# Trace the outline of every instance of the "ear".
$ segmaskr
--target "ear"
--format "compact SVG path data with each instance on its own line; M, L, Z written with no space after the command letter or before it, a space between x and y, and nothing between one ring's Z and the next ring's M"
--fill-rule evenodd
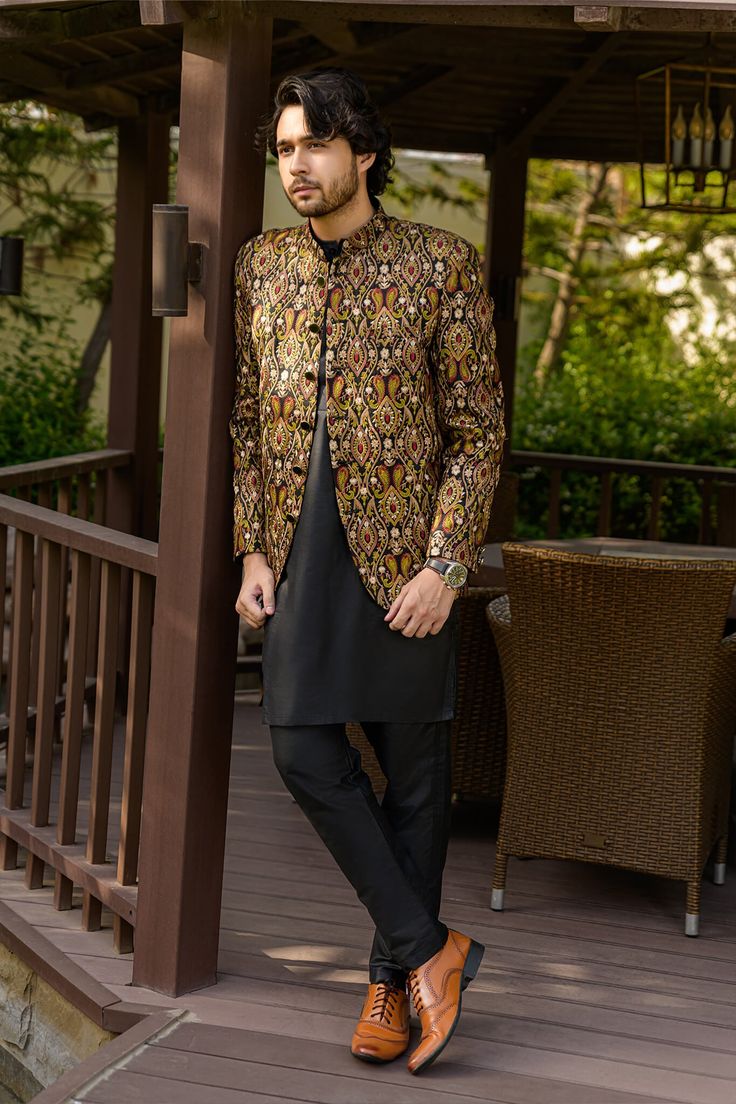
M375 161L376 157L376 151L366 153L358 154L358 161L360 169L367 171Z

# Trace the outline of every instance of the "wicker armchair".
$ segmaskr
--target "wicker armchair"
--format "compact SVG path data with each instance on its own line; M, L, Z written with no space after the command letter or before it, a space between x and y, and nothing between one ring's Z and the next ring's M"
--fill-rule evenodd
M460 619L457 661L457 692L455 716L452 725L452 787L455 800L470 798L478 800L499 801L503 790L506 752L506 717L503 684L498 652L488 628L485 611L489 602L504 592L500 589L482 585L482 571L475 577L471 577L465 593L458 599ZM514 531L519 476L503 470L497 487L485 543L496 543L510 538ZM369 776L375 792L380 794L385 788L385 780L372 748L360 725L351 722L347 727L348 738L360 753L363 768Z
M715 846L714 882L725 878L730 772L736 714L736 634L721 639L731 594L736 581L736 563L714 560L668 560L581 554L506 543L503 548L508 593L488 605L488 618L500 652L506 690L509 725L508 761L490 907L503 909L508 856L532 856L589 861L661 875L687 882L685 933L698 934L701 879L705 863Z

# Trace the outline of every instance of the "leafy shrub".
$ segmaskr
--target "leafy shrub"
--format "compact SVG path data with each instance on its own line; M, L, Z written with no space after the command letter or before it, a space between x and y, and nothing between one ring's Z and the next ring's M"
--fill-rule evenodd
M532 375L540 344L531 344L523 351L517 386L514 445L518 449L689 464L732 466L736 461L736 385L733 368L736 346L721 341L715 351L702 342L696 345L692 363L686 362L666 323L666 304L643 286L610 288L573 317L560 366L539 386ZM595 534L597 525L599 480L584 473L563 473L561 501L561 535L572 537ZM687 480L667 480L661 504L661 536L669 540L697 540L701 501L697 486ZM650 480L628 475L614 477L613 532L619 536L645 536L651 485ZM519 536L538 537L545 535L549 480L547 471L524 471L520 496Z
M34 461L104 447L106 432L89 409L82 411L77 410L81 349L70 335L67 318L50 316L41 330L16 321L10 326L1 327L4 339L0 353L0 466Z

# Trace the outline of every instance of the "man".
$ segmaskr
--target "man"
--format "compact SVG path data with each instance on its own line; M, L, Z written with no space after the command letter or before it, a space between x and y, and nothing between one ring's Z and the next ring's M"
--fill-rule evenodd
M263 627L264 720L270 727L274 759L282 778L356 890L376 925L369 965L369 987L350 1048L358 1059L392 1061L409 1047L409 994L420 1018L422 1038L408 1060L412 1074L425 1069L445 1047L459 1019L462 992L479 968L483 946L446 926L438 919L450 810L450 731L455 689L456 598L479 557L498 475L504 434L492 315L475 248L455 234L388 216L379 201L393 164L389 133L359 78L345 70L323 69L282 80L262 136L277 159L284 191L304 224L263 233L240 246L235 265L236 390L230 427L234 450L234 555L243 555L243 578L236 608L252 627ZM360 721L389 783L380 806L345 732L346 721Z

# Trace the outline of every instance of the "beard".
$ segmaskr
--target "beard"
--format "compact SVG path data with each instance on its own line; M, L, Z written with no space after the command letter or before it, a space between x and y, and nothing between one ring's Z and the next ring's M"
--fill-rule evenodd
M331 214L350 203L358 195L359 185L359 173L354 160L347 171L341 176L334 180L325 188L315 184L319 194L308 196L299 196L287 191L287 198L300 215L314 217L321 217Z

